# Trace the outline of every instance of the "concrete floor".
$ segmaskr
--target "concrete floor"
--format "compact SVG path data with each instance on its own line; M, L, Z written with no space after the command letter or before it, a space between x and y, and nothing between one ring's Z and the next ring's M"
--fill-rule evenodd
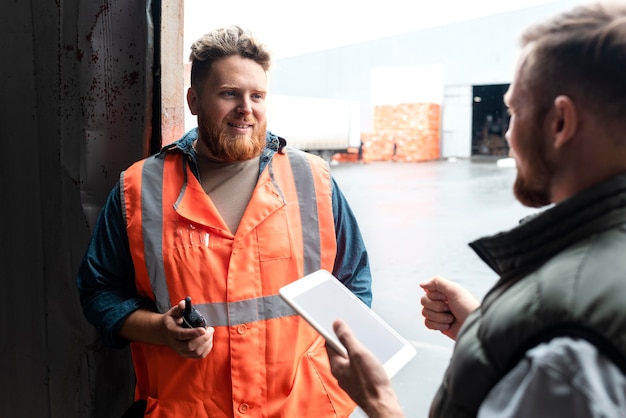
M419 300L423 292L417 283L435 275L440 275L461 283L480 299L498 278L475 254L467 244L471 241L515 226L521 218L538 211L524 207L514 199L512 185L516 175L515 167L499 166L494 159L412 163L376 162L365 164L348 164L332 165L331 171L354 211L370 254L373 277L373 309L416 348L417 354L411 362L394 377L393 382L407 417L423 418L427 416L431 401L438 387L450 357L453 341L439 333L424 327Z

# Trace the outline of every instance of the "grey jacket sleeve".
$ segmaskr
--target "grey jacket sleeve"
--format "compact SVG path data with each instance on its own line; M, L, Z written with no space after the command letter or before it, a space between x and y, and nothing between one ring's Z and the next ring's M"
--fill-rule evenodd
M478 418L557 417L577 418L590 417L626 417L626 379L617 366L597 350L595 346L584 340L565 337L559 337L535 347L527 352L525 357L491 391L479 409Z

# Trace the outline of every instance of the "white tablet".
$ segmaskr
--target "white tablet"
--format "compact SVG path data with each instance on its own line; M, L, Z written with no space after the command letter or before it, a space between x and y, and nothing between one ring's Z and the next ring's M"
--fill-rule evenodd
M381 362L390 378L398 371L407 364L416 353L414 348L406 341L371 309L352 293L327 270L319 270L283 287L279 291L280 296L324 337L328 344L347 357L346 348L340 343L333 330L332 323L337 319L342 319L350 326L355 335Z

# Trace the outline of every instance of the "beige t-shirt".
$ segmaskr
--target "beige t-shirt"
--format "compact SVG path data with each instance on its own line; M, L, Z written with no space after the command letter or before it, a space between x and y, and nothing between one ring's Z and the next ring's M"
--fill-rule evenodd
M199 180L204 190L209 196L231 232L235 234L258 180L259 157L240 162L228 163L214 160L196 153L199 175Z

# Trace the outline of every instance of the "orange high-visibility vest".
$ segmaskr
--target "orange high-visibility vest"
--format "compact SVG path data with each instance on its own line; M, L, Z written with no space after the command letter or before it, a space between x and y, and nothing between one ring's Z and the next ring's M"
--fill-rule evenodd
M288 147L285 155L277 153L262 172L235 235L230 232L212 202L190 169L182 153L173 151L135 163L121 175L121 191L138 293L154 301L159 312L163 313L189 295L195 306L215 329L213 350L205 359L184 359L166 346L131 343L136 379L136 399L147 399L146 415L153 417L276 417L300 418L348 417L356 406L340 388L331 373L323 338L287 305L277 293L280 287L320 268L332 271L336 253L336 242L332 206L332 186L328 165L321 159Z

